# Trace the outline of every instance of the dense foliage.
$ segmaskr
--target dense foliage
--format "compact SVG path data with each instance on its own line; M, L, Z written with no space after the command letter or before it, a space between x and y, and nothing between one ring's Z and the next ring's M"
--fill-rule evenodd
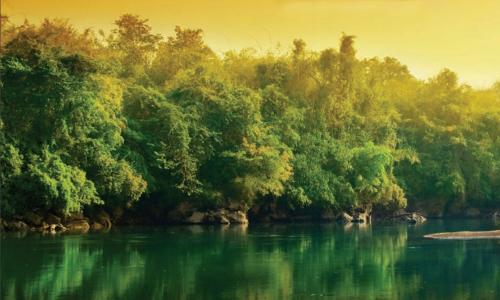
M396 209L407 205L420 206L439 212L458 212L470 207L498 207L500 184L500 83L481 91L459 83L456 73L446 69L427 81L418 80L395 58L358 59L356 55L353 36L342 35L338 50L331 48L319 52L308 50L303 40L294 40L289 52L260 54L249 48L217 55L204 42L201 30L175 28L175 35L167 38L154 34L146 20L134 15L125 15L115 22L116 28L109 34L77 31L66 22L45 20L39 27L28 23L16 26L3 17L1 47L0 158L1 208L3 216L36 209L67 213L80 211L86 207L103 205L109 208L148 205L170 207L181 201L190 201L196 205L215 206L231 201L254 203L278 202L292 209L312 207L339 210L357 206Z

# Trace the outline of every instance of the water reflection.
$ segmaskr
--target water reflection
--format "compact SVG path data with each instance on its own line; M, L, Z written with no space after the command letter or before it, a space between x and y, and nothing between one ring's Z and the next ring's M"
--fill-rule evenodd
M482 229L496 225L479 223L444 223L432 222L423 226L358 226L346 227L331 225L291 225L244 227L239 226L212 227L195 226L174 228L113 231L105 234L46 236L29 235L25 236L1 235L1 299L271 299L325 297L365 299L396 298L459 299L500 298L500 241L435 241L421 239L422 234L435 231L461 229Z

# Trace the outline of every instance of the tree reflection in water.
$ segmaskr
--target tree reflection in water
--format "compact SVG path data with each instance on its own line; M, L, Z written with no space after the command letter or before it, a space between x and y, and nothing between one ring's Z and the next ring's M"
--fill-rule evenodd
M317 296L372 299L379 298L414 298L441 299L492 298L500 296L500 241L431 241L420 238L424 233L447 228L443 222L418 227L398 226L358 226L344 227L336 225L276 225L248 227L237 226L215 227L173 227L161 229L125 230L101 234L50 236L28 235L24 236L2 235L1 253L2 299L250 299L307 298Z

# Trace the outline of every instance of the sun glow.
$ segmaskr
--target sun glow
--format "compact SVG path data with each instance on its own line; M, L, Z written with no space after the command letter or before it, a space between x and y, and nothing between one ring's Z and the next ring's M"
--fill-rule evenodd
M154 30L165 35L172 35L175 25L204 29L206 42L219 53L232 49L251 47L261 51L274 50L279 43L283 51L287 50L295 37L303 38L311 49L323 49L327 47L336 47L341 32L356 35L360 57L393 56L408 65L413 74L420 78L428 78L446 66L457 72L463 81L477 87L486 87L500 78L500 1L494 0L471 1L467 0L329 0L258 0L252 1L230 0L187 0L183 1L163 0L135 1L127 0L2 0L2 14L8 16L15 24L27 19L32 22L38 22L45 18L65 18L79 28L110 29L114 20L124 13L132 13L148 18Z

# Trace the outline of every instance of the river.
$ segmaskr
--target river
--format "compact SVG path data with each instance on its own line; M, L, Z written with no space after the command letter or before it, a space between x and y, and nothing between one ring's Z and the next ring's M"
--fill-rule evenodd
M115 228L106 233L91 233L80 235L51 235L11 233L1 233L1 299L249 299L500 299L500 240L477 240L461 241L429 240L422 238L424 234L442 231L499 229L500 225L488 220L431 220L421 225L359 225L343 226L335 224L264 225L236 226L189 226L150 228Z

